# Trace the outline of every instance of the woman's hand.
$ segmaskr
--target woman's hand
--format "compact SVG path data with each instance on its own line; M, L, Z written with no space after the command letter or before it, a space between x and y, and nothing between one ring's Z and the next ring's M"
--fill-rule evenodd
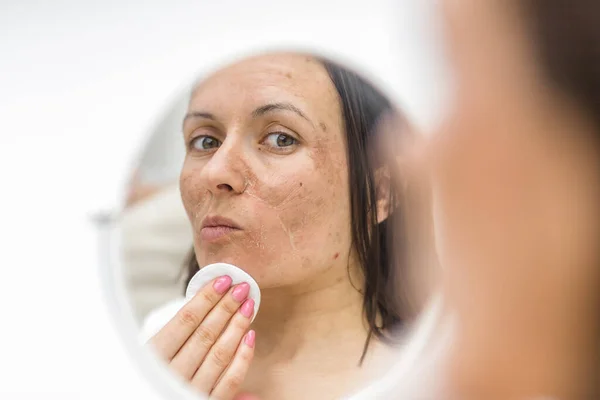
M175 372L191 383L193 387L215 399L224 400L234 399L245 377L254 353L255 331L248 331L254 310L254 301L248 297L250 287L246 282L233 286L230 276L222 276L207 285L192 298L149 342L166 361Z

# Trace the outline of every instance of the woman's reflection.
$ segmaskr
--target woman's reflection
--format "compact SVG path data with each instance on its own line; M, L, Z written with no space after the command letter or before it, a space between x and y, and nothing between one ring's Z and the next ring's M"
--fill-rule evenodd
M399 298L396 272L389 268L393 245L402 248L400 226L386 223L392 209L396 217L402 210L394 207L398 191L387 167L375 163L377 139L373 129L382 115L393 112L390 102L365 80L336 64L307 55L278 53L251 58L219 71L195 86L183 127L187 152L180 179L182 199L194 231L194 252L189 265L190 278L200 266L222 261L242 267L256 279L262 290L261 310L250 327L253 305L246 284L233 285L227 275L216 279L187 304L150 342L176 372L200 391L228 400L240 391L259 395L261 399L332 399L359 389L380 372L390 351L389 339L406 318Z

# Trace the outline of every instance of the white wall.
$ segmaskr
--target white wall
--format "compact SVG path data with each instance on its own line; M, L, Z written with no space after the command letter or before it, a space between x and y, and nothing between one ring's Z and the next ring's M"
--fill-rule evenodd
M107 0L99 2L67 0L4 0L0 2L0 179L3 197L0 206L0 267L0 309L3 319L0 337L0 399L50 398L71 399L154 398L145 379L136 368L115 328L100 282L94 228L88 217L95 211L119 206L125 180L145 134L162 115L165 107L198 73L215 68L241 52L295 44L301 49L316 49L339 56L380 83L425 127L436 117L440 85L435 76L439 72L429 50L425 0L371 0L367 2L344 0L306 0L294 2L258 0L164 1Z

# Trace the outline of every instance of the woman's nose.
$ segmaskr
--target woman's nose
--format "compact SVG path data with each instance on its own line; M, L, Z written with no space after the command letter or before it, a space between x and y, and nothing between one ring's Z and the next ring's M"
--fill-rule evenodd
M246 185L246 179L244 174L245 166L241 149L237 149L234 145L224 143L213 155L203 169L204 181L207 189L214 194L237 193L242 193Z

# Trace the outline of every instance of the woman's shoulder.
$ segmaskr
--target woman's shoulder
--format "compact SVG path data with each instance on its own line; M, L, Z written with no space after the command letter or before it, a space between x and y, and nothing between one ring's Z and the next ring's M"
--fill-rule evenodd
M143 321L140 333L140 342L145 343L153 336L179 311L187 301L183 296L172 300L157 308L156 308L149 313Z

